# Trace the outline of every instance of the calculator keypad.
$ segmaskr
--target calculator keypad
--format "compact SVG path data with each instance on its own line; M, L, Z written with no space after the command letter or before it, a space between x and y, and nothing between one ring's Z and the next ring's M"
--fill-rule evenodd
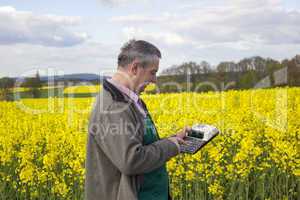
M193 153L197 151L197 150L206 142L195 138L189 137L185 137L184 139L187 144L180 144L180 152L187 153Z

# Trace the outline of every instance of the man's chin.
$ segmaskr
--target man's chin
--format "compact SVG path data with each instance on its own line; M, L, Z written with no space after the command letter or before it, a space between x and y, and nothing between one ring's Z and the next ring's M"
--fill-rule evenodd
M145 87L146 88L148 84L146 85L144 85L139 88L137 92L139 94L140 94L145 91Z

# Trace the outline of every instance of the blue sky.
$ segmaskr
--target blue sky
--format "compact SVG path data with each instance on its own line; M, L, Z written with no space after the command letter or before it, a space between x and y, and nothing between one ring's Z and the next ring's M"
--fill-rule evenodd
M243 58L258 55L277 59L290 58L300 53L300 3L295 0L228 0L224 1L168 0L163 1L153 0L89 0L85 1L57 0L48 1L28 0L24 1L16 0L0 0L0 76L18 76L32 73L37 70L45 71L49 68L56 70L61 74L88 72L100 74L104 71L112 71L116 69L116 58L122 44L131 38L142 39L152 42L161 49L163 57L159 69L164 69L173 65L188 61L201 62L203 59L216 66L220 61L237 61Z

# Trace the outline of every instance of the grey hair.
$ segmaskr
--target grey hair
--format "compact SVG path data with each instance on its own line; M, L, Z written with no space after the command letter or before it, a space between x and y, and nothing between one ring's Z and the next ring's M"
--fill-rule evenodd
M161 53L159 49L152 44L148 42L141 40L135 40L133 39L124 44L119 55L118 56L118 66L121 67L125 67L136 59L138 59L141 66L145 67L157 60L161 58Z

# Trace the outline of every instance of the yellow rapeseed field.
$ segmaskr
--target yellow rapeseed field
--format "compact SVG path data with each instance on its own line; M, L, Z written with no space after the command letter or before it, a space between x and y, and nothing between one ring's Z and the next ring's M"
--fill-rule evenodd
M101 89L101 86L99 85L90 85L92 86L84 85L78 85L76 86L66 87L64 90L64 94L68 94L85 93L95 93Z
M168 162L172 192L174 199L194 200L209 199L300 199L300 88L276 88L239 91L216 92L144 95L142 97L146 102L156 124L161 137L165 137L174 133L186 125L192 125L199 122L215 125L221 130L221 134L195 155L179 155ZM60 98L38 99L24 99L14 102L0 102L0 199L83 199L85 150L88 120L94 98Z

